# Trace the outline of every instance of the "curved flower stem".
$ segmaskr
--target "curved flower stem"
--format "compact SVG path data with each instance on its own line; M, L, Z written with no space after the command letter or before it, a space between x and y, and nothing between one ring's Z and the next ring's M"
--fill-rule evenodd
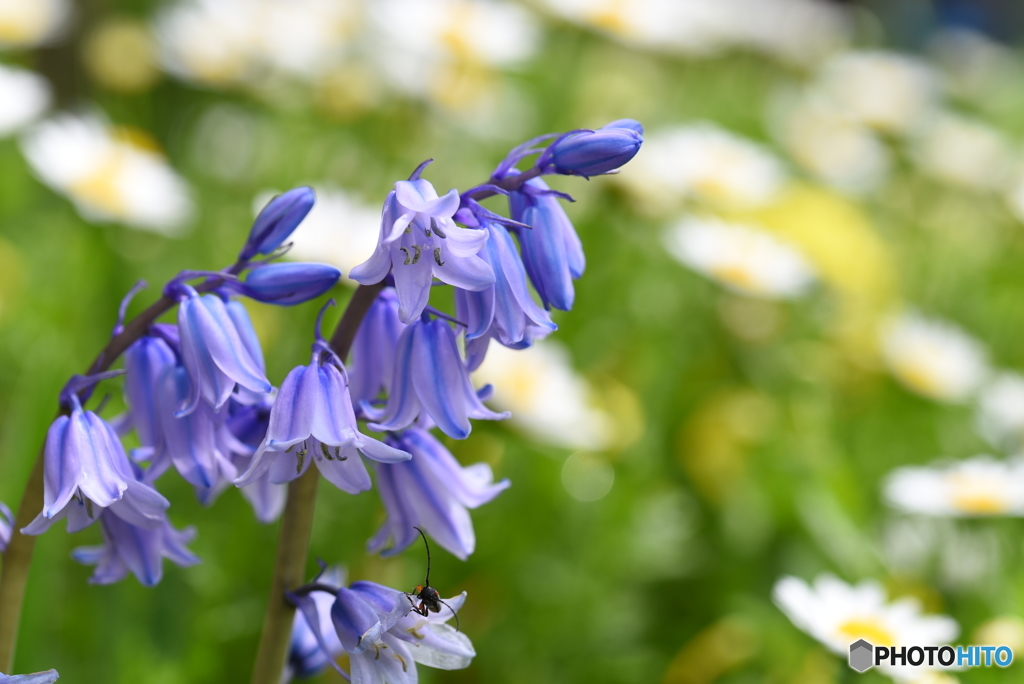
M41 449L20 501L8 548L3 554L3 563L0 569L0 672L12 673L19 622L34 548L35 537L21 534L20 526L32 520L43 507L43 453ZM107 370L131 344L144 335L151 324L177 304L172 298L162 296L126 325L118 334L114 335L108 343L89 366L86 375L93 375ZM204 292L216 289L222 282L218 279L209 279L195 287L198 291ZM86 396L91 387L80 392Z
M510 175L498 180L491 179L488 184L502 189L506 191L513 191L517 190L529 180L544 175L543 170L536 167L533 167L522 173ZM480 200L494 196L499 193L487 188L480 188L466 195L468 199Z
M305 474L290 483L280 532L270 596L268 602L251 680L252 684L278 684L287 660L295 608L285 600L285 594L298 588L304 583L314 512L319 471L311 466ZM331 348L342 360L347 356L359 325L384 284L358 287L330 339Z

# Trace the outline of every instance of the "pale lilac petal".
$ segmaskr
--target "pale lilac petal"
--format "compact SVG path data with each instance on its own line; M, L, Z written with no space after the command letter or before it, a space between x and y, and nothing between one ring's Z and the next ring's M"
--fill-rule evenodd
M373 486L362 460L354 449L348 448L343 448L336 452L331 452L333 457L329 459L323 454L317 452L315 462L321 474L330 482L343 491L352 494L357 494L363 491L367 491ZM320 449L320 444L316 443L311 446L311 452L307 458L313 458L313 449Z
M485 334L492 324L494 313L494 288L487 288L481 291L474 292L456 288L454 292L456 315L458 320L466 325L465 337L467 341L475 339Z
M432 255L425 255L416 263L405 264L396 259L393 275L399 303L399 318L404 323L409 323L420 316L428 301L430 293L433 272L432 268L433 260Z
M378 245L367 260L351 269L349 278L365 285L377 284L386 277L392 266L391 249L388 245Z
M282 384L270 414L266 443L276 449L281 451L310 437L317 410L320 390L319 370L315 365L295 367L288 375Z
M378 422L368 424L372 429L380 431L389 431L401 429L411 424L420 412L421 405L414 389L411 376L412 350L415 342L414 334L419 326L415 325L405 329L399 339L396 354L394 377L391 384L392 390L387 402L384 418Z
M468 257L478 254L485 245L488 239L488 234L485 230L456 227L453 223L451 228L447 230L444 244L448 253L455 257Z
M406 461L410 459L410 455L406 452L392 447L379 441L360 434L354 445L362 455L381 463L396 463Z
M318 382L314 417L310 425L310 430L307 434L328 445L339 446L355 438L357 425L354 411L344 377L339 369L331 362L317 367L310 366L310 374L316 371Z
M495 275L490 265L483 259L478 256L460 257L449 254L440 266L435 263L433 267L433 273L440 280L446 283L466 290L477 291L483 290L495 283Z

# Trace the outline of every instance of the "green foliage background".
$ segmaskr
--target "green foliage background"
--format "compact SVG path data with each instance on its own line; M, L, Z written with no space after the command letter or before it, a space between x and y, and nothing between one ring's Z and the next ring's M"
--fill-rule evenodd
M617 382L635 395L642 406L642 433L632 444L606 455L616 470L610 494L589 504L570 498L561 482L561 467L569 452L537 444L503 424L477 423L469 440L450 446L465 463L486 459L513 488L473 514L479 549L466 563L436 552L433 579L443 594L470 592L461 623L479 653L470 669L453 673L419 668L423 682L483 683L655 682L804 683L855 681L853 672L787 621L769 600L777 577L832 571L850 581L873 577L959 619L965 635L995 615L1024 615L1019 520L951 523L948 534L984 534L998 547L1000 563L971 586L944 586L934 568L909 577L889 574L879 552L882 530L893 515L880 501L879 482L894 466L990 450L974 433L970 409L933 403L908 393L878 368L857 365L829 337L837 302L826 288L794 304L769 305L782 322L771 338L748 342L731 333L720 312L737 297L678 265L660 247L661 219L647 218L609 181L559 183L581 200L568 208L587 249L588 267L571 314L557 314L558 340L570 348L576 368L598 387ZM0 497L16 505L67 376L83 370L108 337L121 296L140 277L156 286L184 268L218 268L231 261L247 233L255 193L326 178L376 203L424 157L437 158L427 175L440 190L479 183L516 139L476 139L433 106L397 97L343 121L304 103L267 103L239 92L202 91L166 77L144 94L115 94L90 81L65 48L76 89L117 121L154 134L195 189L199 216L187 237L171 240L118 225L91 225L70 204L35 180L12 139L0 141ZM19 672L56 667L69 683L194 684L246 681L257 641L270 578L277 526L259 526L237 491L229 491L208 511L198 506L188 485L172 474L159 481L176 525L196 525L201 565L187 570L168 565L162 585L146 590L132 578L107 588L87 585L91 570L69 560L71 548L99 540L95 528L71 537L58 527L38 540L17 658ZM537 116L527 136L634 116L649 128L702 119L767 142L764 113L771 91L806 76L747 53L691 62L634 51L566 25L549 23L541 52L527 70L504 76L524 92ZM956 321L984 340L1000 366L1024 369L1023 230L997 200L939 186L900 166L884 192L862 204L896 265L905 296L923 309ZM392 561L367 556L363 546L383 517L375 492L353 497L322 485L309 566L312 575L317 557L347 565L350 576L411 588L422 576L424 556L417 546ZM229 182L208 173L191 149L198 117L207 107L226 104L246 114L273 140L247 174ZM306 359L317 302L285 310L252 305L273 382ZM686 426L704 410L735 397L742 441L703 453L686 438ZM149 2L110 0L87 7L85 27L107 15L147 17ZM1013 134L1024 135L1024 102L1019 98L998 110L979 113ZM960 675L963 682L996 682L1003 673L979 671ZM937 203L962 220L951 226L926 209ZM716 488L703 486L688 463L713 471ZM53 61L31 52L9 59L29 66ZM136 311L156 293L152 289L137 297Z

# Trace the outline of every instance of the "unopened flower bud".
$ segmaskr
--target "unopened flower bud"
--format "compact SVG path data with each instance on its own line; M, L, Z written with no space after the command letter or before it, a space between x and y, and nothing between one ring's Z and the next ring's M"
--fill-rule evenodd
M315 200L315 194L312 188L304 186L289 191L274 198L261 210L254 223L247 241L238 258L245 261L259 254L270 254L276 249L290 236L313 207Z
M622 119L611 123L597 130L591 131L584 131L564 137L554 143L549 153L556 171L563 174L589 176L604 174L617 169L632 159L639 150L643 141L643 127L639 122L629 119Z

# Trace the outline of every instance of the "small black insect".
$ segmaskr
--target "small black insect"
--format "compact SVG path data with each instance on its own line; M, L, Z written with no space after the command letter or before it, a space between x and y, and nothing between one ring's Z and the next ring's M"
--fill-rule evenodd
M427 565L425 581L423 585L417 585L412 592L406 593L406 597L410 601L413 611L425 617L431 612L440 613L442 605L449 608L452 612L456 620L456 630L460 631L460 623L458 615L446 602L441 599L437 590L430 586L429 580L430 566L430 551L426 536L419 527L414 527L422 537L426 548L427 558ZM420 600L418 606L413 598Z

